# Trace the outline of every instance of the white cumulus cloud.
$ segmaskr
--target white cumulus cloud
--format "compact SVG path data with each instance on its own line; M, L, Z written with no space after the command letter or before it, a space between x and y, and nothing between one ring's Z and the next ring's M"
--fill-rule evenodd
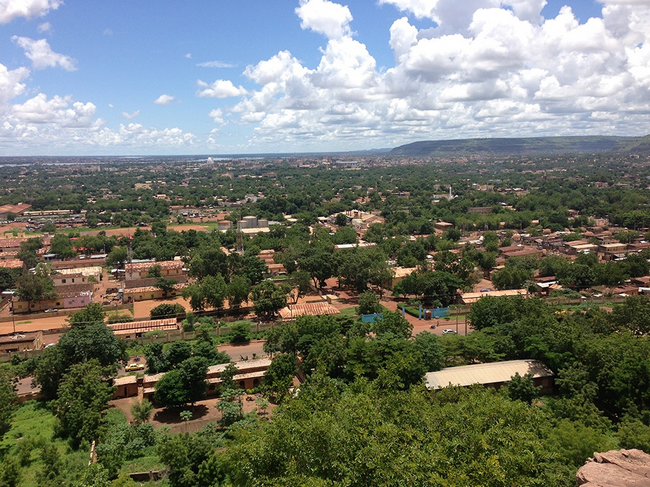
M155 100L154 101L155 104L162 105L168 105L172 103L175 99L175 97L167 94L162 94Z
M301 21L301 27L304 29L310 29L316 32L323 34L331 39L336 39L350 34L350 29L349 24L353 19L352 15L348 7L326 0L300 0L300 6L295 10Z
M215 123L220 124L224 124L225 122L223 116L223 110L221 109L214 109L209 113L209 117L211 117Z
M96 109L95 105L91 103L74 102L70 97L55 96L49 99L45 94L40 93L34 97L21 104L13 105L11 113L11 117L20 122L35 124L55 124L62 127L89 127L93 122Z
M2 104L25 92L26 86L22 81L29 76L29 69L22 67L14 70L10 70L4 65L0 63L0 110L2 105Z
M235 123L250 124L254 130L249 145L282 150L282 145L304 147L384 146L396 145L409 140L458 137L512 136L593 133L647 133L648 129L643 113L650 111L650 4L642 2L603 0L603 18L577 19L570 7L563 7L554 18L541 18L546 0L379 0L421 19L417 28L407 17L396 18L390 29L389 44L394 54L394 65L382 69L361 39L352 38L350 30L351 14L347 7L325 0L302 0L297 11L302 27L327 35L317 67L309 68L287 50L247 67L242 74L258 87L249 90L236 105L213 110L209 115L225 127ZM202 85L211 92L242 94L241 90L223 79L216 85Z
M199 98L200 97L221 98L236 97L244 95L248 92L241 86L237 87L229 80L217 80L211 84L209 84L201 80L196 83L201 88L198 93Z
M61 0L0 0L0 23L7 23L18 17L23 17L29 19L45 15L51 10L57 9L64 2Z
M49 44L46 39L34 40L27 37L12 36L12 40L25 51L26 57L32 61L32 66L36 69L44 69L50 67L60 67L65 70L70 71L76 70L75 60L63 54L53 52Z
M122 112L122 117L128 120L134 119L138 117L140 113L140 110L136 110L136 111L130 113L125 111Z

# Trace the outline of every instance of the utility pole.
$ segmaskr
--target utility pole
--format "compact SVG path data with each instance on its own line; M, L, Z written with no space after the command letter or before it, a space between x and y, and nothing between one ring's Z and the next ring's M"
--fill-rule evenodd
M15 316L14 311L14 298L12 294L11 301L11 311L13 326L13 333L16 334Z
M244 252L243 231L242 230L242 212L240 208L239 214L239 218L236 223L237 227L236 242L236 251L242 255Z

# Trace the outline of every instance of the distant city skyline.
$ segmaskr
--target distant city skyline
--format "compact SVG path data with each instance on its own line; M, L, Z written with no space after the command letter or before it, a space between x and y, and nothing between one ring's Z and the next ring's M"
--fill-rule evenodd
M324 0L195 0L184 3L168 0L116 1L0 0L0 156L59 155L235 154L348 151L388 148L415 141L483 137L517 137L567 135L642 135L650 133L650 0L354 0L339 2Z

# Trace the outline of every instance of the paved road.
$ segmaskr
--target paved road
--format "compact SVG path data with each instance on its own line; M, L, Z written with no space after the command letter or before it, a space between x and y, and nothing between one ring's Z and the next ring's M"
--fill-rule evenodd
M265 355L263 350L264 340L251 340L248 344L236 345L224 344L217 347L219 351L225 352L235 361L239 361L246 358L253 359L253 354L255 354L255 358L260 358Z
M66 319L68 317L64 315L58 316L50 316L42 318L33 318L28 315L16 315L15 328L17 332L30 332L51 329L56 329L61 327L67 325ZM0 323L0 334L8 334L13 333L13 322L11 321Z

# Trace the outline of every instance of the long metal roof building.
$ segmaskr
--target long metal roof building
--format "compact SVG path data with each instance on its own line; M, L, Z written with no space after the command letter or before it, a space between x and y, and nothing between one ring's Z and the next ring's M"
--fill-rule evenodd
M522 376L528 373L533 373L533 379L550 378L555 374L541 362L529 359L499 362L453 367L446 368L435 372L430 372L425 375L425 385L430 391L453 385L464 387L474 384L489 385L494 385L506 383L517 373Z

